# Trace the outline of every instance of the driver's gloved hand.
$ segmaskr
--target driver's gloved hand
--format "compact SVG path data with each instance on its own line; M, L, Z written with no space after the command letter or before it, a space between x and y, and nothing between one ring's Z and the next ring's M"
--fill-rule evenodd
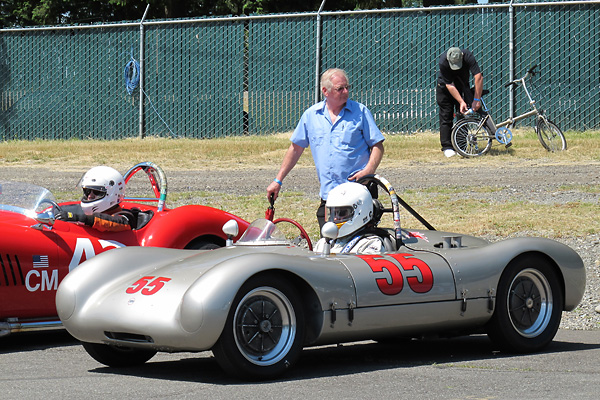
M62 220L64 221L79 222L86 223L89 217L82 212L64 211L65 210L62 211L56 215L56 219Z

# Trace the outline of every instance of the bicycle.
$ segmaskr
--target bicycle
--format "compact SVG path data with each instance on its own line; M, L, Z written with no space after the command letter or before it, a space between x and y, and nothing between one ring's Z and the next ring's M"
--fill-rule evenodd
M566 150L567 146L564 134L558 127L546 117L543 110L537 107L526 85L526 80L535 74L536 64L522 77L507 83L504 87L515 86L521 86L528 98L531 110L520 115L497 124L496 125L483 99L483 95L490 92L486 90L483 91L481 102L481 110L476 113L471 109L463 118L456 121L452 128L451 137L452 144L456 152L464 157L477 157L487 153L492 146L492 140L494 139L507 148L512 145L512 133L509 128L515 123L530 116L536 116L534 128L540 142L545 149L552 152Z

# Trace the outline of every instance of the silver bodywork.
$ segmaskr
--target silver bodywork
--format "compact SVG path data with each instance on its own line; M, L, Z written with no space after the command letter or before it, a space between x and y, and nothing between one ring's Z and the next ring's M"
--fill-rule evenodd
M569 311L576 307L583 295L585 286L585 270L581 258L570 248L553 240L538 238L518 238L492 243L474 237L429 230L415 231L403 230L403 244L396 252L370 256L330 254L326 256L289 244L277 242L240 243L216 250L195 252L160 248L122 248L101 254L82 264L65 278L59 287L56 298L59 316L69 332L82 342L111 344L162 351L199 351L211 349L220 337L236 295L244 283L258 274L276 275L292 283L301 294L306 320L305 346L377 338L395 335L415 337L425 334L478 333L491 317L496 306L496 292L501 275L512 260L523 254L535 254L549 263L558 275L564 295L564 310Z

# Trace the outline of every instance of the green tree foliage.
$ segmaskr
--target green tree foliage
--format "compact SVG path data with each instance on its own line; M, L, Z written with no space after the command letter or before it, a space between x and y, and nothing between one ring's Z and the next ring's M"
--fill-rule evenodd
M263 14L317 11L323 0L158 0L0 0L0 24L4 27L92 23L123 21L137 21L141 19L147 6L150 5L148 19L178 18L187 18L205 16ZM377 9L474 3L478 0L326 0L324 11L368 9Z

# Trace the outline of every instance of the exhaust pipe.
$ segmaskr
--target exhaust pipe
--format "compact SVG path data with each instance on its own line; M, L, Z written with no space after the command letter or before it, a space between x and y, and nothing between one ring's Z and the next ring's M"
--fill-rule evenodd
M12 333L46 331L51 330L64 329L64 328L60 320L44 320L20 321L15 318L11 318L6 321L0 322L0 337L6 336Z

